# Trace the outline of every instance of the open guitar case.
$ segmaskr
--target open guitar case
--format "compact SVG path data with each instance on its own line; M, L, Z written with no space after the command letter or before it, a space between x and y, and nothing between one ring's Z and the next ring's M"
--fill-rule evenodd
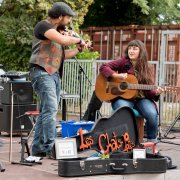
M108 174L121 174L144 173L165 173L167 168L167 158L163 156L156 154L150 154L146 153L146 158L141 158L133 159L133 148L143 148L138 139L138 134L136 122L134 114L132 110L127 107L117 109L109 118L102 118L96 121L91 131L83 135L83 144L82 141L82 136L78 135L72 137L76 139L78 153L83 151L92 149L100 152L104 151L108 151L109 159L98 159L82 158L62 159L58 160L58 175L66 177L78 176ZM114 145L118 145L119 148L113 151Z

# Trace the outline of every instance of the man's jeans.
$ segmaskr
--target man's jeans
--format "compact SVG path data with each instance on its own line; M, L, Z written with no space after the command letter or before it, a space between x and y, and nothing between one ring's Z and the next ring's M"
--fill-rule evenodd
M54 75L50 75L45 71L39 68L35 67L32 67L30 71L30 76L32 85L35 91L40 99L40 115L39 115L36 123L35 132L32 149L32 154L36 154L44 152L48 154L51 150L56 136L56 116L58 111L58 107L60 99L60 81L59 74L57 73L52 74Z
M114 111L115 109L126 106L132 108L137 109L142 116L146 119L147 135L147 139L154 141L155 140L157 135L158 121L158 114L156 106L154 102L148 99L142 99L135 101L120 99L119 99L112 103L112 107Z

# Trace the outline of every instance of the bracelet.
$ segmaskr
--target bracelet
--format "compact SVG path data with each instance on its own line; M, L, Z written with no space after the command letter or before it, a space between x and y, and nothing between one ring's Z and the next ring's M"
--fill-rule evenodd
M82 42L81 38L80 41L76 44L81 44Z
M82 52L82 48L80 47L77 48L79 52Z

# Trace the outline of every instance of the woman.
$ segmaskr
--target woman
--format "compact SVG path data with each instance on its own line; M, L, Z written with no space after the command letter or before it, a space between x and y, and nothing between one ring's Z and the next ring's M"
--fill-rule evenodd
M135 75L138 80L138 83L141 84L151 85L153 82L151 78L152 76L150 67L148 65L148 57L146 49L144 44L139 40L134 40L130 42L129 42L126 49L125 50L125 56L122 58L116 60L109 63L104 64L100 67L100 71L102 75L103 75L108 79L112 77L114 78L118 78L122 80L125 80L129 74ZM137 98L132 100L124 99L119 97L113 100L112 101L112 107L114 110L121 107L128 106L128 107L137 109L143 117L147 120L146 125L147 123L147 140L152 142L156 142L157 140L156 136L157 136L158 119L158 115L157 108L154 102L158 100L160 95L163 91L164 90L159 87L155 90L147 90L139 91L138 94Z

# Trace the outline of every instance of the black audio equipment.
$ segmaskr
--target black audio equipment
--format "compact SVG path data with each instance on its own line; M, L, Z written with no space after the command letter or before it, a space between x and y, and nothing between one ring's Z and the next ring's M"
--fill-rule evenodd
M26 105L13 105L13 132L20 132L22 126L22 131L25 131L30 132L32 128L32 124L27 116L22 117L21 119L17 117L23 114L27 111L35 111L37 106L35 105L37 104L30 104ZM0 132L10 132L11 110L11 105L8 105L0 104Z
M29 73L29 72L14 71L13 71L10 71L6 72L4 74L0 75L2 77L7 77L11 79L11 80L16 79L22 78L27 76Z
M33 89L30 81L9 81L5 83L0 83L0 85L5 89L1 91L0 92L0 103L3 104L11 104L11 99L12 91L13 91L14 96L13 99L13 104L32 104L33 102ZM12 87L12 90L11 89Z

